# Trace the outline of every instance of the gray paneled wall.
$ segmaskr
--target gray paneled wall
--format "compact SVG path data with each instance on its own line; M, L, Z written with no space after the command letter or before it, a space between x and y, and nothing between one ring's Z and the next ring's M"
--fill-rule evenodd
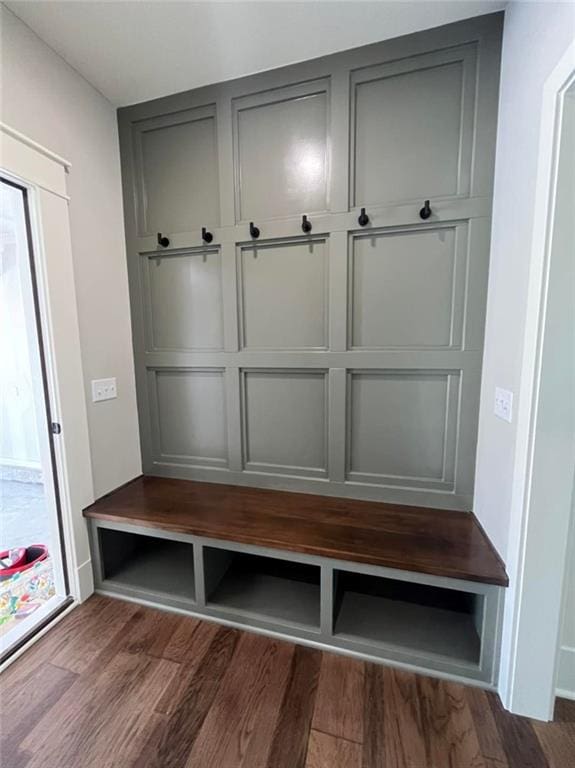
M485 309L502 16L495 14L131 107L119 111L134 340L144 465L147 473L462 509L471 508ZM430 199L432 215L422 220L419 209ZM357 218L365 206L370 221L362 227ZM158 231L170 239L168 248L157 244ZM304 213L312 224L311 233L301 230ZM261 230L258 239L250 236L250 221ZM209 244L202 240L202 226L214 236Z

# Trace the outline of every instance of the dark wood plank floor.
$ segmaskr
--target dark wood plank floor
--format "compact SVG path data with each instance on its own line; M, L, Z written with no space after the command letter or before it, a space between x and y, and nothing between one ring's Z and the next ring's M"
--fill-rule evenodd
M143 476L99 500L83 513L88 517L137 525L357 562L506 586L509 581L504 566L476 519L471 513L413 507L289 492Z
M555 723L537 723L505 713L496 696L473 688L440 681L232 629L95 595L76 609L3 673L1 680L0 761L3 768L568 768L575 765L575 702L559 701Z

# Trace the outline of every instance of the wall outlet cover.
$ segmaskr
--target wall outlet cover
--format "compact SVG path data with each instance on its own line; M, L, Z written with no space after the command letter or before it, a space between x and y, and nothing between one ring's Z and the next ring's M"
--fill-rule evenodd
M92 388L92 401L97 402L116 398L117 394L116 377L112 378L102 379L96 380L92 380L91 384Z
M512 422L513 399L513 392L496 386L495 393L494 413L498 417L509 422Z

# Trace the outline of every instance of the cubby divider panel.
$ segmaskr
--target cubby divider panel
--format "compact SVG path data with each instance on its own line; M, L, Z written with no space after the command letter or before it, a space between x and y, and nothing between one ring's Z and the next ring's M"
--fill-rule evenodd
M334 575L334 634L336 638L372 645L399 649L404 653L444 658L454 663L479 667L481 652L481 632L483 616L483 595L424 584L337 570Z
M204 547L206 606L226 613L318 632L320 627L320 566L259 555L236 552L218 548Z
M189 543L135 533L115 530L99 527L98 531L102 578L104 585L109 585L146 594L164 596L175 602L195 603L195 581L193 544Z

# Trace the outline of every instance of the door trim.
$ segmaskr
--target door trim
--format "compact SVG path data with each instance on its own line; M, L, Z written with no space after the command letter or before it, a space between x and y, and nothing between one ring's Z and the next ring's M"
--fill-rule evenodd
M540 533L548 510L532 503L531 492L539 468L535 461L536 419L538 409L548 277L550 268L561 120L565 93L575 81L575 42L565 52L544 85L540 130L539 156L536 189L524 347L519 396L518 420L508 564L510 576L510 586L505 608L501 668L500 693L505 707L515 713L546 720L552 719L555 695L555 681L561 625L561 597L567 558L566 533L569 527L570 505L554 513L553 525L543 526L547 540L540 542ZM529 622L529 615L536 615L541 602L541 590L539 574L545 574L545 594L555 602L553 612L556 619L551 629L547 622ZM555 660L542 671L532 662L535 657ZM575 466L571 466L569 475L572 481ZM530 555L537 551L537 561Z
M0 182L21 191L24 207L24 216L28 254L30 281L34 311L34 322L38 347L39 362L42 379L42 387L45 423L49 452L52 483L57 522L58 537L64 589L66 596L70 594L70 586L68 574L68 560L66 553L58 474L56 470L56 449L52 425L55 420L53 416L53 409L48 382L48 362L41 313L39 290L37 276L35 247L33 235L31 205L28 188L5 176L0 172ZM38 418L38 428L42 419Z
M81 510L93 501L93 487L86 408L70 234L66 174L71 169L68 162L9 127L0 122L1 175L9 182L25 190L30 209L30 231L36 286L37 309L45 358L46 388L51 420L62 424L62 432L52 440L62 521L63 543L68 570L69 592L73 599L82 602L94 591L87 530Z

